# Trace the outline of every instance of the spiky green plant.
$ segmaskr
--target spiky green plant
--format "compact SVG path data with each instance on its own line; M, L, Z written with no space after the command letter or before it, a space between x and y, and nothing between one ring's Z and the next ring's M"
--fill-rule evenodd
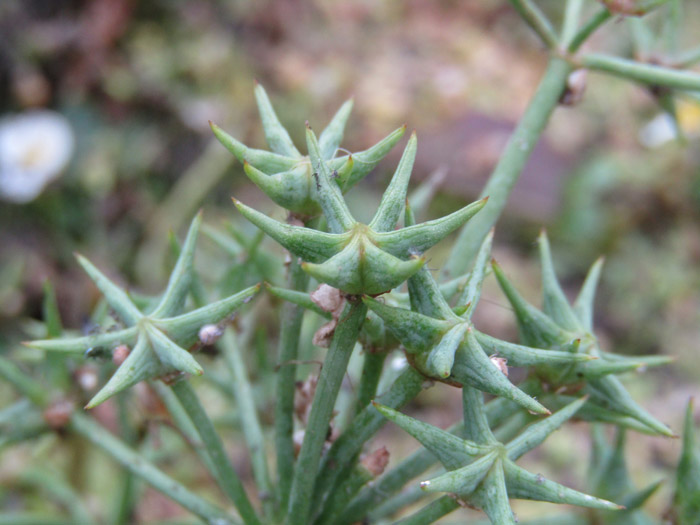
M618 11L620 2L604 2L590 19L580 24L583 0L567 0L560 32L532 0L511 0L511 4L541 39L551 58L541 82L478 201L439 219L418 223L414 216L423 214L430 181L407 206L408 185L417 149L417 136L413 132L372 220L366 225L355 220L343 196L375 167L406 132L403 126L366 151L337 156L353 102L345 102L319 137L306 125L306 156L294 144L261 85L254 90L269 151L247 147L212 123L213 134L243 163L246 175L273 201L290 213L284 223L234 200L240 214L291 254L287 262L257 234L252 240L235 225L228 234L210 227L204 230L233 260L222 285L212 290L194 273L193 260L201 216L195 218L183 245L171 244L178 257L163 295L153 298L126 292L81 256L79 261L105 298L95 317L103 323L97 334L65 338L51 288L46 289L45 339L26 343L44 356L56 388L46 386L6 358L0 356L0 373L23 397L1 411L2 447L52 432L88 441L106 452L130 473L123 478L123 493L109 522L128 523L134 507L133 476L140 478L207 523L285 524L378 523L403 517L401 523L430 524L463 504L483 510L492 524L516 523L511 499L565 503L590 509L561 519L560 523L581 523L581 516L595 516L596 523L646 523L642 507L655 486L636 492L624 465L625 429L668 437L674 433L633 400L617 375L668 361L658 356L629 357L603 351L593 331L593 302L602 262L595 262L575 302L571 306L556 278L546 234L539 236L543 291L542 311L525 301L491 257L493 229L524 166L556 106L580 97L568 79L577 68L602 71L664 89L663 107L671 111L674 91L700 91L700 76L696 72L580 51L583 42ZM160 469L157 457L142 446L127 412L130 388L145 381L161 401L173 426L196 453L222 492L214 504ZM590 496L523 469L515 461L573 418L595 423ZM251 498L189 377L203 374L225 401L234 400L236 420L248 448L257 495ZM446 431L401 413L399 409L437 380L462 389L463 419ZM513 307L520 334L519 342L504 341L480 331L473 321L484 281L492 271ZM689 404L673 506L668 515L683 525L694 523L699 511L698 459ZM105 386L87 400L87 409L109 401L122 416L119 438L74 405L85 396L72 378L84 359L95 359L106 373L114 369L105 356L120 362ZM380 449L363 456L366 444L388 419L416 438L424 447L385 472L388 451ZM41 485L66 507L71 523L86 523L95 519L66 479L33 473L26 482ZM266 358L267 324L260 301L244 307L262 287L243 287L250 274L268 279L269 304L282 304L275 365ZM314 339L328 348L319 375L305 378L297 370L309 342L301 338L306 310L327 318ZM364 350L362 372L355 399L338 401L342 382L358 342ZM461 228L442 273L427 269L425 251ZM673 66L688 66L700 60L700 53L692 50L674 55ZM430 470L438 461L445 470L403 492L404 485ZM52 522L46 516L2 515L1 522ZM625 2L625 13L639 14L662 2ZM269 426L274 436L276 474L271 473L266 445ZM610 449L601 434L606 423L618 427L616 446ZM215 345L218 361L194 359L197 349ZM528 377L517 386L508 377L509 367L527 368ZM434 492L445 494L406 517L408 508ZM246 353L257 355L257 385L252 383ZM261 404L274 403L274 421L261 417ZM385 358L398 347L404 351L407 364ZM668 8L678 22L681 3L670 1ZM643 20L633 25L642 34Z

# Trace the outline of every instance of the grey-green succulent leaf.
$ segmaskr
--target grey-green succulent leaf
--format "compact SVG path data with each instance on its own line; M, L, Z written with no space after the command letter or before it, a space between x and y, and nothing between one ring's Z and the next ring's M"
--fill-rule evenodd
M332 173L321 154L319 144L313 131L307 124L306 133L306 140L318 201L322 209L331 233L339 234L351 230L356 223L346 204L340 187L332 181Z
M167 287L154 311L148 314L154 318L160 318L172 316L180 312L184 306L185 301L190 289L193 271L194 251L202 219L202 213L199 211L192 222L176 263L174 268L170 275Z
M543 311L561 327L568 331L577 332L583 332L583 327L569 303L564 293L556 276L554 269L549 242L544 229L540 234L538 241L542 271L543 305Z
M590 333L593 329L593 315L595 295L602 270L604 259L601 257L593 264L587 274L581 289L573 305L574 311L585 329Z
M374 235L378 246L395 255L401 257L424 252L436 244L448 235L463 225L479 211L483 208L487 201L487 197L470 204L444 217L385 233L378 233Z
M451 469L458 468L465 463L473 461L477 457L489 452L490 448L458 437L454 434L405 415L398 411L375 402L374 407L385 417L399 426L431 451L446 468ZM433 490L426 487L425 490Z
M101 272L89 261L81 255L76 255L79 263L97 286L110 306L124 322L130 325L136 324L144 315L133 303L126 293Z
M301 154L294 145L287 131L280 122L274 110L267 94L262 85L256 83L254 92L264 131L267 143L272 151L278 154L293 158L302 158Z
M506 461L506 475L508 483L508 493L512 498L544 501L552 503L573 505L604 510L621 510L621 505L583 493L570 488L545 478L541 475L528 472L511 461Z
M319 148L323 159L328 161L334 158L343 139L345 127L353 107L353 100L349 99L339 109L326 127L319 136ZM348 159L350 161L351 155Z
M286 156L258 149L248 147L228 134L215 124L210 123L211 128L215 136L223 146L227 149L242 163L247 162L254 166L261 171L269 175L288 171L299 163L299 159Z
M465 285L462 293L456 304L464 307L464 311L459 315L469 321L480 299L483 282L487 274L490 269L489 262L491 258L491 250L494 233L493 228L486 236L477 254L471 271Z
M394 174L389 185L383 194L381 201L373 218L369 224L369 228L376 232L388 232L393 230L403 210L406 200L408 186L417 150L417 140L416 133L413 132L407 144Z
M343 156L330 160L328 164L331 170L338 172L347 161L350 156L354 161L352 170L342 177L338 177L337 182L344 192L348 190L354 186L376 167L378 163L382 160L404 135L406 131L405 125L390 133L389 135L373 146L366 150Z

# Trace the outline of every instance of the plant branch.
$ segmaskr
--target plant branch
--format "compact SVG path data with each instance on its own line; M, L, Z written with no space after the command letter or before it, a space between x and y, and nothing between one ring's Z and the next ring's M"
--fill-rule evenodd
M172 389L198 432L211 458L215 470L212 474L223 491L234 503L245 523L249 525L259 525L260 523L250 502L239 478L232 466L224 450L222 442L189 382L185 380L180 380L172 385Z
M294 474L294 447L293 443L295 382L297 367L294 363L298 358L299 339L304 311L303 308L290 302L286 302L282 308L281 328L278 349L278 368L276 377L275 408L275 414L274 423L278 481L278 494L280 509L286 509L288 502ZM309 280L308 275L302 271L297 258L293 257L289 267L288 288L297 291L306 291Z
M367 312L367 308L362 302L352 303L348 302L341 315L320 374L303 442L296 465L290 496L287 518L288 525L306 525L309 521L309 513L311 505L311 498L322 451L328 432L333 409L351 355Z
M550 49L556 49L558 45L557 37L553 28L550 22L538 7L530 0L510 0L511 4L521 17L537 34L546 46Z
M695 91L700 90L700 74L692 71L681 71L659 66L641 63L631 60L599 54L587 54L580 57L580 65L594 71L602 71L616 76L633 80L647 84L683 90Z
M594 32L605 22L612 17L612 13L606 8L604 7L590 18L582 28L576 34L568 45L567 50L570 53L575 53L579 50L581 46L590 36Z
M239 411L241 425L251 458L253 473L266 516L272 516L273 492L269 476L264 438L255 403L255 397L249 381L245 364L240 354L240 350L231 327L223 335L218 346L222 349L225 361L233 380L232 385Z
M211 525L223 525L236 523L222 510L193 493L188 489L170 477L165 474L142 456L130 448L104 428L87 416L80 413L74 413L71 418L69 428L76 433L81 435L106 452L125 467L171 499L184 507Z
M567 48L576 35L577 30L583 5L583 0L567 0L566 5L560 40L560 44L561 48Z
M368 405L372 399L376 396L376 392L387 354L385 351L375 351L366 347L365 351L363 367L360 382L358 389L358 395L356 407L356 413L358 413Z
M322 506L324 497L335 488L338 482L349 471L365 443L388 421L370 404L364 408L355 418L346 430L332 445L322 464L316 483L314 497L314 509ZM378 397L377 401L384 405L397 409L416 397L423 387L426 378L409 366L394 382L388 391Z
M498 163L481 193L481 197L489 197L488 202L462 229L446 263L447 272L452 276L460 275L470 266L488 232L495 224L504 208L512 190L543 131L566 86L566 81L573 67L563 59L552 56L541 81L523 117L514 131L501 156Z

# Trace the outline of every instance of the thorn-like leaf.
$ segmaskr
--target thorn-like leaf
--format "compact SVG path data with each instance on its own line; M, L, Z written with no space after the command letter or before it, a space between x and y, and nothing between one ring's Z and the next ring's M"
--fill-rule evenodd
M467 495L473 493L488 471L497 460L497 452L494 451L464 466L459 467L435 478L421 483L421 488L428 492L444 492Z
M172 370L162 364L155 355L154 352L150 346L147 338L141 337L126 359L119 367L107 383L89 402L86 406L87 409L91 409L105 401L116 394L142 381L147 379L164 375Z
M507 278L498 264L492 261L494 273L502 289L515 311L520 333L524 343L539 348L555 348L568 342L573 338L571 333L565 331L546 315L530 304L523 298Z
M267 94L262 85L256 84L254 91L256 100L262 123L267 143L272 151L277 154L295 158L301 158L302 156L293 143L287 131L280 122L274 110Z
M241 163L247 161L261 171L269 175L290 170L293 167L299 162L299 159L292 158L263 150L249 148L225 132L215 124L209 123L214 134L224 147L230 151Z
M576 413L587 400L587 398L582 398L575 401L548 417L532 424L528 427L516 438L508 443L507 448L509 459L514 460L541 444L545 439Z
M430 348L439 342L444 335L452 328L453 324L448 321L440 320L408 310L387 305L380 301L366 297L362 297L365 304L382 319L387 327L409 352L416 353L425 353Z
M618 510L624 508L614 503L588 495L547 479L541 475L528 472L510 461L505 461L505 470L509 495L514 498L535 500L563 504L568 504L604 510Z
M147 324L145 331L152 347L161 362L165 365L170 367L174 370L178 370L195 375L203 375L203 369L192 356L189 352L174 343L167 337L157 329Z
M466 283L462 294L457 303L458 306L464 306L465 310L460 316L466 319L470 319L477 305L481 295L481 290L483 282L489 268L489 262L491 258L491 250L494 233L493 228L485 238L478 252L471 272Z
M494 365L487 356L471 330L467 332L466 343L461 346L456 354L451 378L464 385L470 384L482 391L505 397L519 404L528 410L540 414L549 414L549 410L538 402L523 392L509 381L507 377L498 369Z
M352 154L354 161L353 170L343 179L339 179L338 183L342 190L344 192L351 188L366 176L389 152L402 137L406 130L405 124L391 133L377 144L366 150ZM331 170L339 170L344 165L349 156L342 156L330 161L329 166Z
M306 133L306 140L315 184L316 184L318 200L326 218L330 231L337 234L349 231L356 223L349 211L343 198L341 190L336 183L331 181L331 172L321 154L316 137L312 129L307 126Z
M226 298L181 315L165 319L153 319L151 322L171 339L187 347L196 341L199 329L206 324L215 324L232 315L234 311L247 302L260 291L260 284L256 284Z
M593 310L596 291L602 270L604 259L601 257L592 265L585 279L582 287L577 298L574 303L573 307L574 311L585 329L590 332L593 328Z
M555 273L548 239L543 229L538 239L542 271L543 299L543 311L560 326L565 329L574 332L582 331L583 328L571 307L560 285Z
M284 247L295 255L307 261L316 262L322 262L333 256L348 242L349 236L336 235L298 226L288 225L275 220L245 205L239 201L234 200L237 209L251 222Z
M417 150L417 140L416 133L413 132L407 144L400 161L389 185L383 194L381 201L373 218L369 225L370 228L376 232L388 232L393 230L403 210L406 200L407 190Z
M150 315L156 318L167 317L180 313L184 306L185 300L189 291L192 278L194 254L195 247L202 218L202 214L200 210L195 216L191 224L185 241L175 266L170 276L167 287L158 305Z
M127 329L96 334L75 338L37 340L24 343L26 346L52 352L82 353L91 348L97 348L102 347L110 349L120 344L133 345L136 339L138 331L138 327L131 327Z
M546 350L525 346L504 341L493 337L478 331L474 330L475 335L477 340L482 346L488 355L494 355L506 358L510 366L520 367L538 365L556 365L569 364L575 362L588 362L594 360L595 357L585 354L551 350Z
M389 252L399 257L404 257L410 254L423 252L436 244L465 223L486 205L486 198L471 204L447 216L420 224L385 233L377 233L375 237L378 245Z
M354 100L350 99L345 102L339 109L326 127L319 136L319 148L323 159L327 161L333 159L342 141L346 124L352 110Z
M470 326L466 323L458 323L449 330L431 350L427 357L425 364L426 368L430 371L431 375L444 378L450 376L454 362L455 354Z
M393 409L373 402L374 407L385 417L399 426L422 444L429 450L449 469L458 468L466 462L470 462L477 456L484 453L488 449L460 438L444 430L405 415Z
M135 324L144 316L133 304L125 292L110 280L85 258L80 255L76 255L78 261L83 268L100 290L111 308L129 325Z

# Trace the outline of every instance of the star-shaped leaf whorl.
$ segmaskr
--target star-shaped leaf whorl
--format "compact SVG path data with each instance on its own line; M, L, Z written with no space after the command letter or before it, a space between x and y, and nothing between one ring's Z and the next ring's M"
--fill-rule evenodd
M538 240L541 255L543 290L543 312L527 302L505 276L499 265L493 261L492 266L497 279L515 312L522 342L536 347L593 356L600 359L588 362L573 362L565 366L553 366L543 363L534 365L537 375L547 384L550 391L589 394L591 403L620 416L633 418L655 433L673 436L673 432L635 402L615 374L667 363L669 359L664 356L648 356L632 357L608 353L600 349L597 339L592 332L593 306L595 291L602 265L601 259L593 265L573 306L569 304L555 275L548 240L543 231Z
M101 347L111 351L118 346L127 345L130 349L128 356L122 363L107 383L88 403L87 408L92 408L119 392L143 380L161 377L180 372L201 375L203 370L188 350L198 339L198 333L202 326L220 322L228 317L240 306L257 293L259 285L253 286L227 298L185 314L181 313L189 290L192 276L195 244L201 220L201 213L193 221L179 257L171 275L167 288L154 308L145 314L135 304L131 297L103 274L85 258L78 256L79 262L103 294L108 304L124 324L123 329L83 337L66 339L51 339L29 342L28 346L49 351L81 353L93 348Z
M318 280L351 295L377 295L393 289L418 271L425 262L425 258L417 255L434 245L463 224L485 205L485 199L471 204L443 218L394 230L405 204L407 188L416 152L417 140L414 132L408 143L394 175L371 222L367 225L356 222L348 209L338 185L332 182L331 168L322 158L319 144L313 131L307 127L306 137L319 203L324 213L330 232L326 233L308 228L280 223L236 201L236 206L245 217L303 261L302 269Z
M549 413L545 407L512 384L504 373L493 364L486 349L515 366L526 366L545 363L554 365L591 360L589 356L524 347L491 337L476 330L470 319L480 297L481 288L488 266L492 237L491 233L483 243L467 281L454 309L449 306L430 272L424 268L409 279L409 291L412 310L398 308L370 298L363 298L370 310L381 317L389 329L402 343L413 366L427 376L463 385L470 385L480 390L507 398L536 413Z
M243 163L245 172L250 179L277 204L300 216L312 217L322 213L317 193L318 187L314 179L314 169L308 156L303 156L294 145L287 131L280 122L263 87L258 84L255 89L255 95L266 139L272 152L247 147L226 133L216 125L211 124L212 130L220 142ZM345 192L366 176L404 135L406 127L402 126L374 146L362 152L336 157L353 104L351 99L344 103L319 137L319 156L329 163L330 169L336 174L335 185Z
M575 414L585 401L581 398L552 415L525 428L520 435L505 444L500 443L491 432L484 410L483 394L465 385L463 392L465 439L381 405L375 404L376 408L386 417L417 439L427 449L432 452L449 472L420 484L423 490L431 492L443 492L454 494L462 500L483 509L493 523L500 525L516 524L509 502L509 498L563 503L592 508L611 510L622 508L615 504L574 490L547 479L538 474L533 474L515 464L515 460L539 445L552 433Z

